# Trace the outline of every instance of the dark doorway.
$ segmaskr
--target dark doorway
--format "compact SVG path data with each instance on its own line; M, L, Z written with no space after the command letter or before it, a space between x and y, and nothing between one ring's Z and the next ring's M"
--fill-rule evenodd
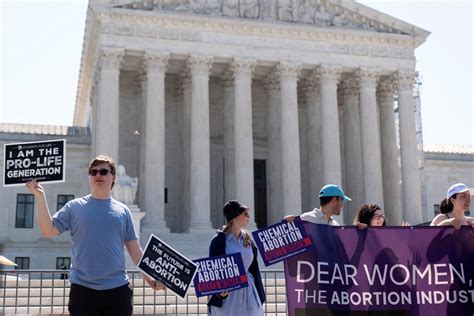
M262 228L267 226L267 205L266 182L266 160L254 160L254 188L255 210L255 221L258 228Z

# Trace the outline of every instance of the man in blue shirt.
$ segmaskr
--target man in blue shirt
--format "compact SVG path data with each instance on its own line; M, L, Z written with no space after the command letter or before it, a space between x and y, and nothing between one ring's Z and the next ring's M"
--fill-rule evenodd
M68 309L71 315L133 315L133 293L128 281L128 277L125 271L124 244L136 266L143 252L139 244L130 211L127 206L110 197L116 178L116 165L112 158L100 155L92 160L88 169L91 194L70 201L60 210L51 217L45 195L45 189L35 181L27 182L26 187L34 195L37 202L39 227L42 235L46 237L52 237L57 236L66 231L70 231L72 244L72 260L70 278L71 286ZM164 289L164 285L144 275L145 281L155 290Z

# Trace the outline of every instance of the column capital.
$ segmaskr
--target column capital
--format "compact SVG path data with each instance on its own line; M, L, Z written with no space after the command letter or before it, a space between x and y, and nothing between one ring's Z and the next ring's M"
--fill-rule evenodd
M340 75L342 70L342 67L335 65L324 65L324 64L319 66L319 67L315 69L315 72L319 74L320 78L321 84L332 84L337 85L338 80L340 79Z
M276 70L278 73L281 79L286 78L291 79L295 79L297 80L300 74L302 68L302 64L292 62L282 61L276 66Z
M170 56L169 52L153 51L145 51L143 66L144 70L148 73L153 72L157 72L164 73L166 70Z
M234 58L234 59L230 65L229 69L230 68L233 74L234 78L241 75L248 76L252 76L253 73L255 69L256 64L256 60L250 59L238 58Z
M117 70L120 69L121 63L122 62L125 50L123 48L107 47L102 47L101 49L100 47L98 59L99 61L99 65L102 70L107 69Z
M359 94L360 79L359 76L355 75L349 75L349 76L343 79L342 82L342 94L346 96L358 96Z
M306 97L314 97L320 94L320 81L319 74L312 73L311 75L299 81L298 88L300 94L304 95Z
M355 72L358 77L360 81L360 88L371 88L375 89L376 87L377 81L380 75L380 70L376 68L360 68Z
M378 99L379 98L393 97L395 85L394 78L390 76L391 77L385 77L380 80L378 84L377 95ZM382 102L381 105L383 105Z
M277 71L271 71L264 79L264 87L267 92L275 92L280 90L280 77Z
M187 67L191 73L191 74L196 75L201 75L208 76L209 74L210 69L212 68L213 58L212 56L204 55L200 55L192 54L187 61Z
M231 69L226 69L223 73L220 79L220 83L223 88L233 88L234 86L234 76L233 71L229 70Z
M321 75L318 71L314 70L306 79L306 84L309 90L310 89L319 92L321 80Z
M412 70L400 70L395 73L395 84L398 90L405 90L412 91L416 76L416 72Z
M192 84L191 83L192 75L192 71L188 64L186 66L182 68L179 74L178 79L182 85Z

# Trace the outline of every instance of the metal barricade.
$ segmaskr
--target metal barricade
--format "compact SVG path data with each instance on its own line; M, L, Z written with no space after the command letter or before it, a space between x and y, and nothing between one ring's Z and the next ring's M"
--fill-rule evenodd
M67 307L70 285L67 279L68 270L0 270L0 315L28 314L32 315L43 314L68 315ZM134 315L207 315L208 311L207 304L207 297L196 298L194 287L190 288L186 298L182 299L170 291L153 291L144 281L138 271L127 271L134 291ZM286 303L284 274L282 269L262 269L261 274L267 297L267 301L264 305L265 315L286 315L287 307Z

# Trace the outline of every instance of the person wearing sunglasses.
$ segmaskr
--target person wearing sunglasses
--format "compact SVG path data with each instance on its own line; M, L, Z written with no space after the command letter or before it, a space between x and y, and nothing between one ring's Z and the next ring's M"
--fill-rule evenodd
M211 315L234 316L240 315L251 316L264 316L263 305L266 299L259 268L257 257L258 251L249 234L244 228L248 227L249 217L249 208L237 200L232 200L227 202L224 206L223 212L227 222L222 229L217 231L216 235L212 238L209 249L209 257L218 256L240 252L243 260L244 266L247 272L249 286L230 292L223 292L211 296L208 302Z
M111 197L111 193L116 180L116 166L114 160L107 156L99 155L90 162L88 171L91 193L87 195L70 201L51 217L45 195L45 188L36 181L31 181L26 184L27 189L34 195L37 202L38 216L38 221L41 233L45 237L52 237L57 236L67 231L71 231L72 251L72 259L71 270L69 278L71 285L68 308L69 312L72 316L93 315L132 315L133 309L133 292L128 280L125 268L124 246L126 247L133 262L137 264L143 252L138 242L138 237L135 230L130 210L127 206ZM145 281L155 290L164 289L164 285L144 275Z

